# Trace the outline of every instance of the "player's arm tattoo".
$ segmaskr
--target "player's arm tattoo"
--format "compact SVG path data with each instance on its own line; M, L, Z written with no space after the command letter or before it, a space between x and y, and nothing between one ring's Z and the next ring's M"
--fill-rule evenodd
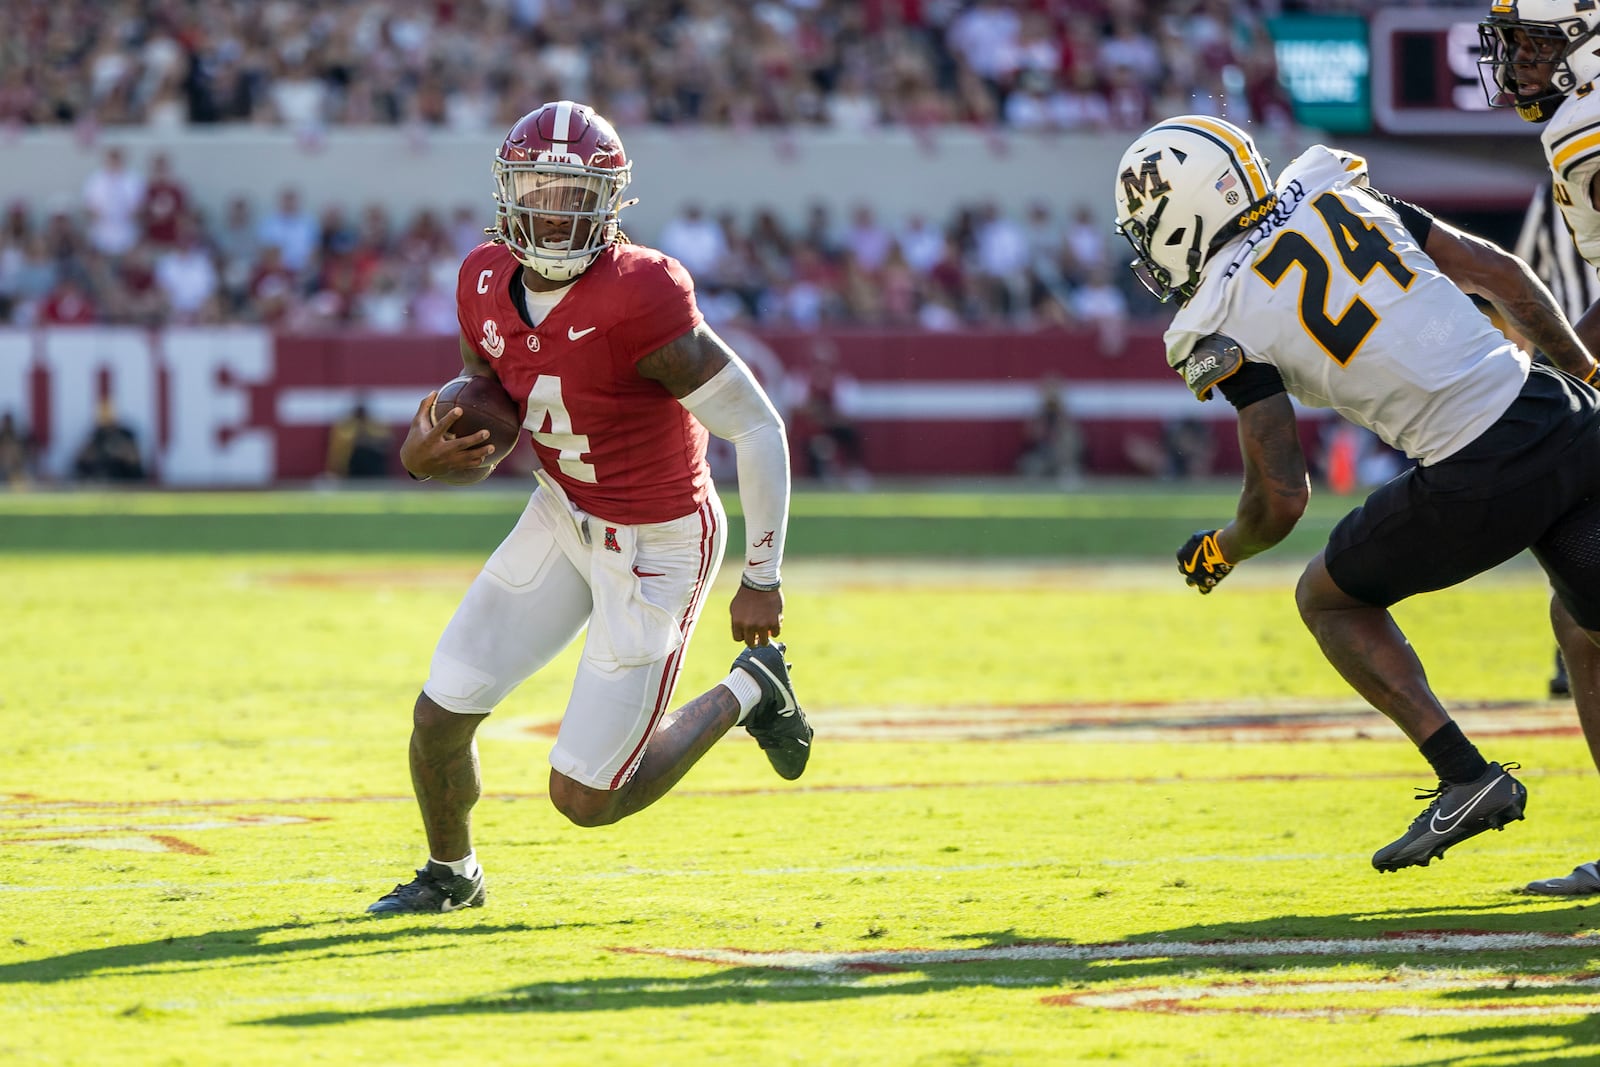
M1511 326L1561 369L1584 380L1592 380L1597 364L1559 308L1549 290L1530 272L1528 277L1529 285L1494 302Z
M1239 411L1238 435L1245 471L1244 483L1235 518L1224 534L1230 561L1237 562L1268 549L1283 539L1298 522L1309 498L1309 479L1292 403L1286 393L1279 393L1248 405Z
M687 396L706 383L729 363L732 355L726 344L707 325L703 323L647 355L636 364L639 373L644 377L658 382L677 398Z
M1596 364L1550 292L1525 261L1493 243L1436 219L1426 241L1425 251L1445 275L1466 293L1482 296L1494 304L1509 326L1563 370L1587 381L1595 372Z

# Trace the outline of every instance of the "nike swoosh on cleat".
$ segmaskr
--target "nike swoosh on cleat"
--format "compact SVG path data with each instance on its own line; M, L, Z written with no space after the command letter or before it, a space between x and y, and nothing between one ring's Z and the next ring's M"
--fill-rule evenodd
M447 899L441 903L441 912L450 912L464 908L470 905L464 903L460 903Z
M1441 813L1436 811L1430 819L1430 828L1432 832L1442 835L1453 831L1460 823L1499 782L1506 775L1502 774L1478 791L1461 807L1441 819Z
M588 334L595 331L598 327L592 326L579 332L569 325L568 334L569 341L576 341L582 338Z
M771 680L773 685L783 695L785 703L779 714L789 715L797 706L790 697L788 689L775 674L757 659L751 657L749 661Z

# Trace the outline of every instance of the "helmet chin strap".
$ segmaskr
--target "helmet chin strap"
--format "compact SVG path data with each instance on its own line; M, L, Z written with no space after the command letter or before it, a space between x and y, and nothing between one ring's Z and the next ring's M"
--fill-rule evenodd
M1198 273L1203 264L1204 252L1202 248L1204 220L1197 213L1194 217L1194 237L1189 248L1186 253L1186 262L1190 270L1191 277Z
M1198 283L1199 274L1204 262L1206 251L1203 247L1204 237L1204 219L1196 213L1192 229L1194 236L1185 254L1185 261L1189 271L1188 279L1172 287L1174 292L1180 297L1180 304L1186 303L1193 295Z
M519 255L518 260L535 273L549 281L558 282L565 282L573 280L591 265L594 256L582 257L557 261L550 261L529 257L525 258Z
M1536 124L1542 124L1549 121L1565 98L1564 94L1548 94L1525 102L1520 102L1514 105L1515 111L1523 121Z
M617 221L613 216L604 223L604 242L584 255L558 258L538 256L532 248L526 254L508 239L502 226L484 229L486 234L509 249L518 262L546 280L556 282L570 282L589 268L602 252L613 243L620 232ZM566 252L570 250L570 240L567 248L548 249L552 251Z

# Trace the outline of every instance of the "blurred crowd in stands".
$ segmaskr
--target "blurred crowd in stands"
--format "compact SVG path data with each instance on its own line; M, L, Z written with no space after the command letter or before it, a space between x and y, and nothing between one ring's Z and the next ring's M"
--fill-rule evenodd
M0 211L0 322L14 325L259 323L295 333L344 328L447 334L457 332L454 297L459 262L483 237L490 210L457 209L447 217L429 210L397 220L377 201L349 211L335 202L314 213L292 187L264 207L234 197L218 220L203 219L181 179L159 152L139 167L114 145L87 179L71 211L60 205L41 216L19 202ZM1113 237L1086 204L1066 218L1039 202L1018 218L989 201L961 208L949 219L883 220L865 203L838 212L817 200L800 227L787 227L769 210L744 218L690 204L647 240L682 261L696 279L701 309L714 325L736 322L807 328L831 323L950 330L975 326L1044 327L1087 323L1101 330L1104 350L1115 354L1131 307L1122 272L1113 261Z
M0 128L70 123L88 132L133 123L156 131L222 122L285 126L313 137L338 125L409 124L498 133L538 101L566 97L592 102L623 131L642 124L804 125L843 128L956 123L1031 129L1142 129L1156 113L1207 112L1267 125L1292 122L1264 21L1280 11L1375 11L1378 0L1171 0L174 0L9 0L0 7ZM161 154L135 161L109 148L71 210L13 203L0 211L0 323L265 323L284 330L361 329L453 333L455 268L490 220L469 210L393 219L381 204L353 202L312 213L292 187L264 205L237 198L217 217L205 217ZM801 227L786 227L769 211L742 218L692 204L658 233L633 235L682 259L695 275L708 319L808 326L824 323L958 328L998 324L1028 328L1087 322L1102 330L1102 350L1116 353L1124 320L1158 307L1133 288L1103 223L1085 204L961 205L945 218L883 218L870 205L817 202Z
M566 97L591 102L623 129L643 123L810 124L847 127L958 122L1065 128L1144 125L1151 111L1187 112L1226 91L1247 100L1256 119L1271 120L1285 109L1264 19L1285 9L1374 11L1380 4L1236 0L7 0L0 13L0 123L188 124L261 123L308 129L339 125L416 123L477 131L507 128L533 101Z

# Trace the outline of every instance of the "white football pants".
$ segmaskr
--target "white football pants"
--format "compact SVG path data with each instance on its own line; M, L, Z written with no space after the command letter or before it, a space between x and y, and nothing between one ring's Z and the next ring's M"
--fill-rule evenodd
M648 741L669 708L687 644L721 562L726 539L726 514L713 488L696 512L670 522L621 527L577 510L554 482L542 477L520 520L477 575L438 642L423 692L440 707L462 714L488 714L518 685L557 656L587 627L584 650L549 763L558 772L592 788L617 789L635 772Z

